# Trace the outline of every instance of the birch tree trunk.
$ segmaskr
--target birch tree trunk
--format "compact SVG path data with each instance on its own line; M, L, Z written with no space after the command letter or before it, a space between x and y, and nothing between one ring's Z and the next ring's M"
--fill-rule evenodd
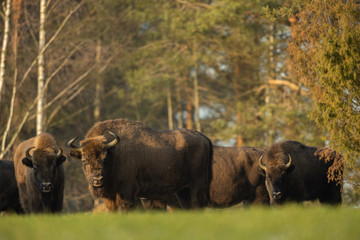
M102 80L100 76L100 70L97 72L96 78L97 76L95 90L94 109L94 117L95 121L99 121L100 117L101 109L101 97L103 89L102 82ZM102 50L101 44L101 40L98 40L96 50L96 63L99 69L100 69L101 56L101 48Z
M11 0L7 0L6 2L4 18L4 34L3 38L1 54L0 65L0 100L1 102L2 90L5 79L4 80L5 70L5 65L7 49L8 42L9 36L10 15L11 9Z
M5 149L6 147L7 141L7 137L10 130L14 114L15 105L15 101L17 90L17 74L18 76L17 61L18 39L18 29L19 21L21 14L21 12L22 0L14 0L12 3L12 16L13 28L12 41L11 39L13 53L14 63L13 89L10 103L9 110L8 118L7 122L2 138L0 157L0 159L3 159L6 153Z
M45 46L45 29L44 27L46 15L46 0L40 0L40 20L39 41L39 45L38 66L38 89L39 99L37 105L36 131L38 135L44 131L44 93L45 95L44 88L45 80L44 59L44 54L43 49Z

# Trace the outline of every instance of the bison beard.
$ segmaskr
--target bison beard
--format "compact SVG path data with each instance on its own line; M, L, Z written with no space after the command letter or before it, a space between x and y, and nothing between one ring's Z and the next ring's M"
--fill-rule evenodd
M45 207L49 207L51 203L51 192L47 193L43 193L42 191L41 196L41 198L42 202Z
M104 191L103 187L94 187L93 185L89 185L90 189L91 187L90 193L91 191L93 195L98 198L103 197Z

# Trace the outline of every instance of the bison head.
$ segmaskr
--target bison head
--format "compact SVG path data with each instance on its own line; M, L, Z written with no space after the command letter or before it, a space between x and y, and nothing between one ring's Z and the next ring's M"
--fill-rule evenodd
M259 159L259 165L262 171L266 178L265 182L267 190L271 200L271 204L276 204L283 203L286 197L287 179L288 174L295 168L294 164L292 164L292 160L290 154L289 155L285 155L280 159L274 159L267 156L262 155Z
M81 142L80 146L75 145L74 143L77 137L73 138L68 142L68 146L72 148L72 150L70 153L71 156L78 159L82 159L82 164L83 170L89 184L92 189L94 194L101 197L105 176L105 168L107 161L108 154L108 150L115 146L119 141L120 139L118 135L112 132L108 132L115 138L109 142L108 142L104 136L95 137L86 139Z
M33 150L32 154L31 156L30 151L36 147L30 147L25 151L26 157L22 159L22 163L33 170L35 183L37 187L44 197L48 196L53 191L56 175L56 171L57 167L61 165L66 159L66 157L62 155L62 149L60 148L54 149L56 150L50 148L44 149L41 148Z

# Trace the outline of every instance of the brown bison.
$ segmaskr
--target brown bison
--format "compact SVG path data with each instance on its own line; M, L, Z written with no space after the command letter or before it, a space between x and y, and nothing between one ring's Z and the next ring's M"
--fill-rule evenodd
M266 178L266 185L270 198L271 204L280 204L286 201L294 201L299 202L309 200L318 200L323 203L333 204L337 204L341 203L341 184L335 181L330 181L327 176L329 168L332 164L337 153L331 151L330 159L328 162L317 154L325 148L309 147L295 141L287 141L274 144L259 159L259 164Z
M267 204L269 203L269 197L266 189L264 176L259 171L258 159L264 152L264 150L260 148L248 147L226 147L214 146L212 169L213 178L210 185L210 197L211 205L216 206L230 206L242 202L246 203Z
M265 178L259 169L259 157L264 153L264 149L245 146L241 147L228 147L214 146L213 149L212 174L212 179L210 183L210 196L209 207L228 207L243 202L243 204L269 204L269 198L265 183ZM178 196L182 196L180 202L175 198L170 198L164 202L172 207L185 207L189 207L187 193L183 191L177 193Z
M52 212L59 212L62 211L64 183L64 169L62 163L67 159L62 154L62 149L57 146L55 140L50 134L43 133L39 135L22 142L17 148L15 152L15 173L17 184L19 189L20 201L25 213Z
M15 177L14 167L14 163L13 161L5 160L0 160L0 211L6 211L12 209L16 211L18 213L23 213L23 211L20 203L18 189Z
M75 138L69 141L68 145L73 149L69 155L82 160L84 173L89 183L90 190L94 196L103 198L108 210L122 209L126 210L132 208L136 198L156 199L165 199L183 189L188 187L191 199L191 207L203 207L208 204L209 184L211 177L212 142L199 132L185 129L160 131L145 127L141 122L135 122L124 119L117 119L96 123L87 133L84 140L80 142L80 147L74 144Z

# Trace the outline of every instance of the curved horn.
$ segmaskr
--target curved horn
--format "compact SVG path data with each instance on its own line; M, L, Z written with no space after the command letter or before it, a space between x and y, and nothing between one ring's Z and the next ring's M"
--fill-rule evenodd
M289 162L284 166L287 168L289 168L291 166L292 160L291 156L292 155L288 154L289 158Z
M78 137L74 137L74 138L68 141L67 145L75 150L81 151L79 150L83 147L81 146L75 145L74 143Z
M110 131L109 132L110 134L115 137L115 139L105 145L106 149L108 149L114 146L120 141L120 137L116 134Z
M36 147L33 147L35 146L28 148L25 153L26 154L26 158L32 161L34 160L33 156L30 155L30 150Z
M265 172L266 170L267 169L265 165L262 164L262 162L263 154L259 159L259 164L260 168L264 170Z
M56 156L56 158L60 158L62 155L63 151L59 146Z

